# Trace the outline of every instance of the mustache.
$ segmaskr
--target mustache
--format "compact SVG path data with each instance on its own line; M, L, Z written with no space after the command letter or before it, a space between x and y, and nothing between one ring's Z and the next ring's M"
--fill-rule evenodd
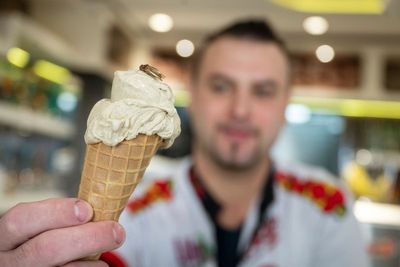
M230 131L236 131L241 132L252 135L257 135L259 132L259 130L255 127L246 123L221 123L217 125L218 130L229 132Z

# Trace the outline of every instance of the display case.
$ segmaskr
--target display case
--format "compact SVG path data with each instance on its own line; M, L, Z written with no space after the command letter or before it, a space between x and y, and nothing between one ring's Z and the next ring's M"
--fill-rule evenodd
M76 157L72 144L75 134L75 128L74 124L76 113L76 107L79 100L80 90L79 83L76 77L71 76L63 82L54 81L50 77L42 76L35 60L27 61L24 66L18 64L17 54L10 52L4 57L0 58L0 204L0 214L19 202L37 200L52 197L64 196L65 194L60 187L60 180L73 164ZM49 66L62 68L48 61ZM48 76L51 72L51 68L46 70Z

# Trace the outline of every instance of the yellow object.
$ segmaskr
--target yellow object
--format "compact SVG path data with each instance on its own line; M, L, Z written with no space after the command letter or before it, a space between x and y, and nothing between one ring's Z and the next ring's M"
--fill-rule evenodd
M67 69L50 62L43 60L39 60L34 64L33 68L34 72L39 76L46 79L59 84L64 84L68 80L70 76L70 72Z
M369 175L364 167L354 162L351 162L345 167L343 175L345 180L354 194L358 197L366 197L374 201L379 201L383 202L387 200L389 190L391 185L390 182L383 174L379 176L375 180Z
M270 0L276 4L299 12L318 13L324 13L357 14L382 14L385 9L385 0Z
M400 119L400 103L397 101L366 100L356 99L347 99L312 97L306 97L294 96L291 100L292 103L296 103L305 105L310 108L313 112L318 113L320 112L325 113L332 113L337 115L341 115L347 117L364 117L379 118Z
M21 68L25 67L28 63L30 58L30 54L26 51L22 49L17 47L14 47L9 49L6 56L9 62L16 66Z

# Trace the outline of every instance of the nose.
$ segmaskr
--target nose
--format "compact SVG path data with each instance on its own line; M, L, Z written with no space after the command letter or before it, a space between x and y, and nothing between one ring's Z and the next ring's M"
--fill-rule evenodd
M231 108L231 114L232 118L239 120L245 120L249 118L251 107L251 102L250 98L247 93L242 91L244 90L236 90L234 94L232 95Z

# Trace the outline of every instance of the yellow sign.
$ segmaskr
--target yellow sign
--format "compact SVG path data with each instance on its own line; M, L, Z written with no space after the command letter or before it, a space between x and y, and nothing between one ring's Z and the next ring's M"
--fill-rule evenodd
M276 4L299 12L316 13L329 13L352 14L382 14L385 9L385 0L270 0Z

